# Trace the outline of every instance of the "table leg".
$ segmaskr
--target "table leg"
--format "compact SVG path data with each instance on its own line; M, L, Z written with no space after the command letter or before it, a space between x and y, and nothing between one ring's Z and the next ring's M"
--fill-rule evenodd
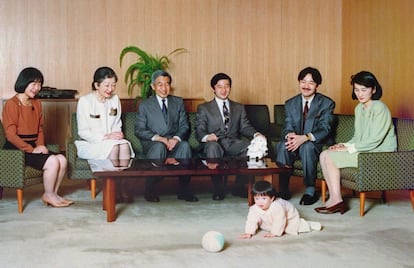
M270 175L265 175L264 178L264 180L268 182L272 185L273 185L273 174L268 174Z
M111 178L106 178L105 181L105 186L103 200L103 206L107 213L107 222L112 222L116 220L116 199L115 201L116 185L115 180Z
M253 196L251 190L252 192L252 184L254 183L255 179L255 177L253 176L249 176L250 178L248 184L248 206L252 206L254 203Z
M106 181L103 182L105 182L102 187L102 196L103 194L102 201L102 209L105 210L106 210L106 200L105 202L107 194L106 193Z

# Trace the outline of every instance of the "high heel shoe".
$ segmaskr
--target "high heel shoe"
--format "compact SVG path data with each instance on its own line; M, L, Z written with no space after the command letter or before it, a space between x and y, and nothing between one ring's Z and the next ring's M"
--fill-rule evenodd
M49 200L47 200L43 198L42 197L42 201L45 206L49 206L49 205L55 208L58 208L65 207L69 206L69 204L61 202L55 203Z
M330 207L319 207L315 208L315 211L322 214L333 214L339 212L342 214L344 214L348 209L348 208L344 201L342 201Z
M64 199L62 203L64 203L70 205L74 204L74 201L66 199Z

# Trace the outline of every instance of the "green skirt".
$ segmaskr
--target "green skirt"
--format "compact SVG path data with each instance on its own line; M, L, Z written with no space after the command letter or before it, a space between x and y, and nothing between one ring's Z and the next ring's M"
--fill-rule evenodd
M337 168L354 167L358 167L358 152L354 153L350 153L346 151L345 152L329 151L328 152L328 153Z

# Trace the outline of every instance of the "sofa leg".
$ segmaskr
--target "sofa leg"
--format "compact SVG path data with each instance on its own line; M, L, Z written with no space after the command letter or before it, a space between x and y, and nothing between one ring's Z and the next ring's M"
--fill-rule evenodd
M384 204L388 201L387 200L386 191L382 191L381 194L381 198Z
M322 202L325 203L326 201L326 182L325 180L321 180L321 190Z
M411 202L413 210L414 210L414 190L410 190L410 194Z
M360 216L363 217L364 215L365 199L366 196L365 192L360 192Z
M92 178L94 179L90 179L90 186L91 194L91 198L94 199L96 198L96 179Z
M19 213L23 213L23 189L17 189L17 195L18 211Z

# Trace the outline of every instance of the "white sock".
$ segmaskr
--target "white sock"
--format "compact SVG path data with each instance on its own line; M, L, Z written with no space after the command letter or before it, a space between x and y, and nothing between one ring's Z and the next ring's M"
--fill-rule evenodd
M307 221L302 218L300 218L300 222L298 230L299 233L310 232L313 230L315 230L320 231L322 227L320 222Z
M300 218L300 221L298 231L300 233L309 232L311 231L310 226L307 221L302 218Z
M315 230L320 231L322 228L321 223L319 222L308 221L307 223L308 223L311 229L311 230Z

